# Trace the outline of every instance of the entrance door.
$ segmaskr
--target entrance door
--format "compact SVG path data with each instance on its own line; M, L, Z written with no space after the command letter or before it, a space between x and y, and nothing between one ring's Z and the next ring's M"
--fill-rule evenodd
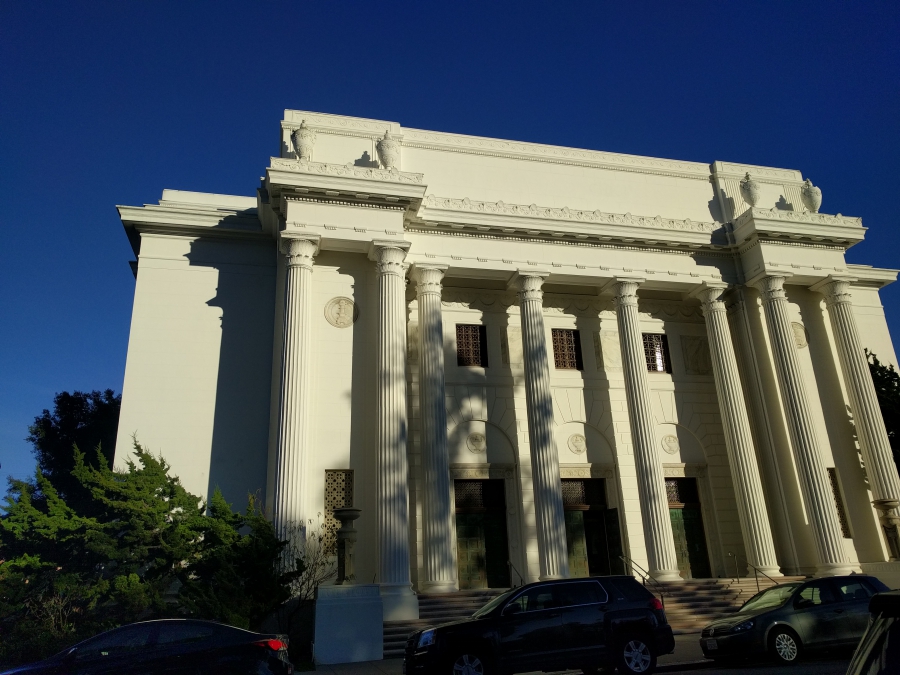
M616 574L624 574L624 564L621 559L622 549L617 509L606 508L605 479L564 479L562 483L570 577L579 577Z
M458 574L460 589L505 588L510 587L504 481L500 479L485 480L454 480L458 563Z
M711 578L711 573L696 478L666 478L666 486L677 561L682 577L686 579L695 578Z

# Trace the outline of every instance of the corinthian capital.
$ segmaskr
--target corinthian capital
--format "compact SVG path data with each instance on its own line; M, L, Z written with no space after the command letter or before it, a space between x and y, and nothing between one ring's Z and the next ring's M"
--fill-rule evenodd
M788 275L766 275L753 281L748 284L758 289L764 302L779 299L785 299L786 295L784 289L784 284Z
M287 237L282 237L280 244L280 250L286 257L286 264L290 267L303 267L311 270L313 266L313 260L318 251L318 241L314 239Z
M440 296L442 288L442 281L446 267L441 265L422 265L416 264L413 269L411 275L416 282L416 291L419 296L429 294Z
M701 308L704 315L712 311L725 311L725 307L722 296L727 289L727 284L712 284L706 283L692 294L699 299L701 303Z
M614 301L617 306L638 306L638 300L637 290L644 280L633 278L618 278L613 281L611 285L614 296Z
M404 261L410 244L406 242L381 242L375 241L372 246L370 257L374 259L379 273L383 275L396 275L401 277L405 277L405 270Z
M542 287L544 278L550 274L542 271L524 270L520 270L511 281L510 285L514 286L518 294L520 302L532 300L542 301L543 295Z
M836 304L852 302L852 296L850 292L850 285L856 279L848 277L838 277L833 275L811 286L811 290L821 293L825 296L826 304L829 307Z

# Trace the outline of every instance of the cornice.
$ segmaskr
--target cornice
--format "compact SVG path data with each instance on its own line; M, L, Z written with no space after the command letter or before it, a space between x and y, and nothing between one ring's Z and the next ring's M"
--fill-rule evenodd
M272 157L270 161L270 169L304 174L362 179L372 181L419 185L424 185L424 174L368 167L359 167L352 164L336 164Z
M734 220L732 230L735 243L739 244L750 239L757 238L768 242L776 239L815 244L838 243L845 249L863 240L866 229L862 225L862 218L847 217L840 214L832 215L808 212L801 212L778 209L749 208Z
M733 221L736 228L742 226L751 220L773 220L815 225L831 225L862 228L862 218L844 216L840 213L833 215L777 209L749 208Z
M440 212L461 212L549 221L573 222L680 231L710 234L723 226L719 223L664 218L660 217L635 216L630 213L622 214L605 213L598 210L591 211L572 209L568 207L556 208L533 205L509 204L501 201L495 202L484 202L466 198L460 199L426 195L423 201L420 216L426 219L436 219Z
M151 228L172 232L178 230L184 231L213 230L238 234L251 233L261 233L262 227L255 209L248 210L200 207L196 206L182 206L148 204L141 206L116 206L124 226L144 230Z

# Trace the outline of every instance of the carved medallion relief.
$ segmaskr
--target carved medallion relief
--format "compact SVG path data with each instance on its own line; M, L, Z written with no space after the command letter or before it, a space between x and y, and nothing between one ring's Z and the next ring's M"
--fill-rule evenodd
M570 451L578 455L586 453L587 446L585 436L578 434L572 434L568 439L567 444Z
M682 335L680 338L686 371L690 374L701 375L710 375L712 371L708 340L703 337Z
M333 326L339 328L346 328L351 326L358 318L359 312L358 308L351 299L344 297L335 297L326 304L324 312L327 321Z

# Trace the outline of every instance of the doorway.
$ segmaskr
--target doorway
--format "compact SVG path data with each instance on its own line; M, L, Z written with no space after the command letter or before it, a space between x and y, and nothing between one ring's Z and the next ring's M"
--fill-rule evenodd
M712 578L699 495L696 478L666 478L665 482L678 566L683 579L700 578Z
M562 488L570 577L582 577L625 573L624 563L619 556L623 555L617 508L607 508L605 479L562 479Z
M508 588L510 584L505 492L504 479L470 480L454 480L459 589Z

